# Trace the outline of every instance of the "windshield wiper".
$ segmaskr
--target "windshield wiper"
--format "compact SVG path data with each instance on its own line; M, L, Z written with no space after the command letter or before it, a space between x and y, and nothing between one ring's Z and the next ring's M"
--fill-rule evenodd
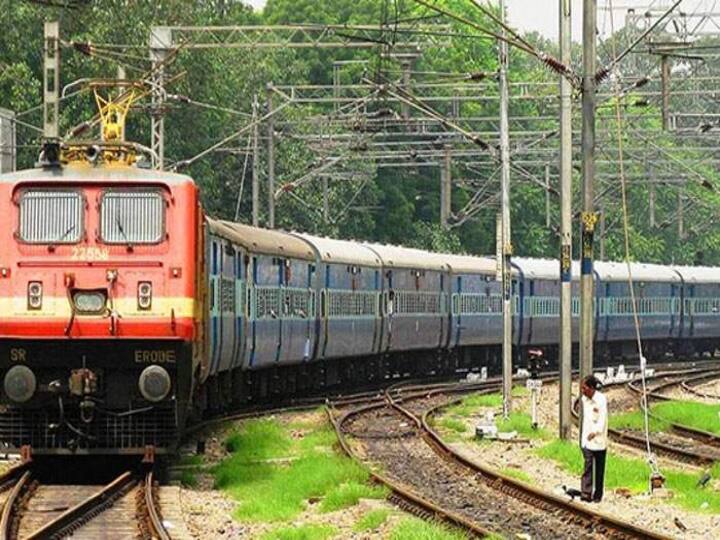
M131 243L124 229L119 213L116 213L116 224L119 231L123 237L128 247L131 247Z
M53 242L51 243L59 243L63 241L71 232L75 230L76 226L77 225L73 224L58 238Z

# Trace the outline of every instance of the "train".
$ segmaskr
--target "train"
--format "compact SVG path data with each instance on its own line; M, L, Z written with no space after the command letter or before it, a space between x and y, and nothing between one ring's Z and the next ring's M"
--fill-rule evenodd
M259 228L213 218L204 213L197 184L189 176L137 167L125 147L110 144L51 152L37 168L0 175L0 369L3 381L0 399L0 444L5 451L36 455L119 454L153 456L174 451L189 421L252 403L370 385L398 377L500 370L503 298L494 257L434 253L416 249ZM714 353L720 339L720 277L716 268L631 264L643 342L648 359ZM558 261L516 257L512 261L512 332L514 365L520 365L529 348L541 348L550 361L558 359L560 271ZM633 357L635 335L627 264L598 261L595 266L594 348L599 358ZM577 343L579 307L577 267L573 272L573 338Z

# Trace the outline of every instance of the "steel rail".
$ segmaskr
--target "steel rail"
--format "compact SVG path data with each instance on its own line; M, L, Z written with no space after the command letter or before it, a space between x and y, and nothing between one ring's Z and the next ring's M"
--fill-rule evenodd
M14 517L14 511L19 504L21 495L30 484L31 472L26 470L15 483L3 506L0 518L0 540L11 540L13 537L13 530L16 524Z
M420 513L421 517L427 517L422 514L428 514L436 519L463 530L474 537L489 537L492 533L453 511L441 507L431 502L415 492L386 476L376 472L370 471L370 476L374 481L387 487L391 492L394 499L405 509L414 513ZM383 401L360 407L348 412L336 419L330 406L326 407L326 411L328 418L335 430L339 443L345 454L358 464L362 464L361 460L357 457L348 444L342 429L342 424L350 418L368 410L384 408L387 404Z
M488 485L501 492L544 510L558 510L568 513L581 520L587 527L591 527L600 534L630 538L666 540L671 537L645 529L606 514L594 511L577 503L571 502L510 477L462 455L451 448L429 424L429 418L441 409L458 402L462 398L457 398L425 410L420 418L398 403L393 403L393 407L417 425L421 430L429 445L444 459L457 463L481 475Z
M147 523L152 540L172 540L164 525L155 501L154 494L154 485L153 470L147 472L144 483L144 505L147 512Z
M704 467L712 464L716 461L714 457L674 446L663 442L650 440L650 446L655 452L666 457L682 462ZM628 446L645 451L648 447L645 437L613 428L608 428L608 434L613 441ZM708 365L690 370L678 370L655 375L651 378L693 374L699 374L706 377L708 373L712 373L716 371ZM604 387L627 385L630 389L633 382L627 383L623 381L606 385ZM659 384L656 388L674 385L678 381L672 381ZM578 423L578 410L574 407L572 412L575 423ZM711 361L707 364L715 363Z
M720 448L720 436L710 432L674 422L669 422L660 416L651 412L647 412L651 417L667 423L672 431L683 437L695 440L713 447ZM672 401L672 398L660 393L661 391L671 387L680 385L684 388L690 384L708 380L716 378L720 378L720 371L711 371L680 380L666 381L652 388L648 393L648 397L660 401ZM689 457L694 455L699 464L712 464L716 459L694 452L681 449L675 449L676 451ZM639 388L632 382L627 385L630 390L638 394L642 393L642 389ZM645 404L641 402L641 406L644 410Z
M82 526L93 518L112 506L117 500L126 494L135 483L132 473L125 472L100 490L75 506L65 511L59 516L41 527L28 536L25 540L45 540L65 537Z

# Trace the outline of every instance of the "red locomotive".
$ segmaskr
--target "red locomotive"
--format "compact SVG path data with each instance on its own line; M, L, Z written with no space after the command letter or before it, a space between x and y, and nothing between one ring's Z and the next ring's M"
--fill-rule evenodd
M4 444L14 447L29 445L36 451L71 452L143 451L148 444L161 449L174 442L190 397L190 382L200 355L193 341L198 329L199 288L195 262L202 223L197 188L189 177L140 169L129 165L123 146L75 147L66 163L47 163L46 167L0 176L0 196L4 209L0 215L0 359L5 376L0 428Z

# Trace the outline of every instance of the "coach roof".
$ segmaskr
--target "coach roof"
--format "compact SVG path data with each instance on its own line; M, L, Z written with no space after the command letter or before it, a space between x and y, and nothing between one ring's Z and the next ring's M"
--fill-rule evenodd
M441 271L447 270L448 266L444 259L443 255L416 249L398 246L366 243L364 245L376 253L381 259L384 267L395 268L422 269Z
M631 263L631 268L632 278L634 282L657 282L680 283L681 279L680 275L674 271L672 267L655 264L645 263ZM613 262L597 261L594 266L601 280L610 282L627 281L629 277L628 267L626 263L622 262Z
M211 231L219 236L227 239L243 247L250 252L255 253L315 261L316 257L309 243L304 240L286 232L276 230L262 229L243 224L206 218Z
M335 263L357 265L369 267L380 267L382 262L378 254L368 247L363 244L351 241L320 237L315 236L304 233L290 233L304 240L313 246L317 251L320 257L321 261L328 263Z
M453 273L460 274L488 274L495 275L496 271L496 264L495 260L489 257L484 257L465 255L445 254L441 254L445 261L450 267Z

